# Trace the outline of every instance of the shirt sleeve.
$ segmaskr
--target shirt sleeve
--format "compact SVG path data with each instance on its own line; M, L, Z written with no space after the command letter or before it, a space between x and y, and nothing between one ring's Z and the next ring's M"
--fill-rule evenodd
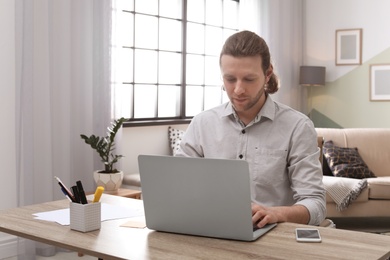
M199 134L197 134L197 130L196 129L197 125L197 121L196 117L194 117L184 134L179 147L177 151L176 152L175 156L190 157L204 157L201 144L199 141Z
M297 128L296 132L293 137L291 150L290 152L288 169L294 196L294 200L297 201L296 204L305 206L308 210L310 214L310 218L309 225L318 225L326 218L326 192L322 180L323 176L320 161L319 162L320 151L317 144L317 135L314 127L311 121L307 118L301 126Z

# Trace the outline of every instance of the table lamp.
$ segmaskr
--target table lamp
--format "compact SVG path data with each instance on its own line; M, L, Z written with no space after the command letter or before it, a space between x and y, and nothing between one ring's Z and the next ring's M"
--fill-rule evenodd
M299 84L303 86L324 86L325 84L325 73L326 69L325 67L315 66L300 66L300 71ZM311 113L312 107L311 88L309 88L309 91L308 96L310 99L310 104L308 117L312 119Z
M299 81L300 85L307 86L324 86L325 84L325 73L326 69L325 67L315 66L301 66L300 69L300 79Z

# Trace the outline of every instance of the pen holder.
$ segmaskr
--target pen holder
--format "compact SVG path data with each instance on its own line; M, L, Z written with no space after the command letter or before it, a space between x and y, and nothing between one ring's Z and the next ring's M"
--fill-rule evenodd
M101 227L101 203L99 202L86 204L82 204L70 202L70 229L79 231L83 232L87 232L100 229Z

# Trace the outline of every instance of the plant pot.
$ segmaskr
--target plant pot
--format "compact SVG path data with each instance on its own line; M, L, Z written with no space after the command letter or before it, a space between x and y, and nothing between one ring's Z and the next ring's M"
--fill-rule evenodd
M93 174L95 182L96 182L97 186L103 186L104 188L104 192L107 193L115 193L121 187L123 179L123 171L121 171L117 173L99 173L99 171L95 171Z

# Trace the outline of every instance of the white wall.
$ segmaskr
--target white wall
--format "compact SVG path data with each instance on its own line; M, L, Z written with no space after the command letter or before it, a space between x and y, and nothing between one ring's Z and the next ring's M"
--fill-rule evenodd
M122 153L125 157L120 160L122 160L121 165L123 170L125 174L138 173L138 163L137 159L139 154L150 154L169 155L170 153L168 135L168 126L146 126L144 127L128 127L123 129L122 140L121 145ZM173 128L180 129L186 129L187 125L172 125Z
M316 64L328 67L326 77L327 81L333 81L354 69L357 66L335 66L335 32L339 29L344 29L363 28L363 56L363 63L384 50L390 47L390 18L389 14L390 6L390 1L386 0L321 0L315 1L306 1L306 50L303 52L306 53L305 62L310 65Z
M370 127L390 128L390 101L370 101L370 90L369 73L370 64L390 64L390 17L387 12L390 8L390 0L373 0L369 1L363 0L318 0L316 1L306 1L306 35L305 50L306 56L304 57L305 65L315 65L326 66L326 87L313 87L311 93L312 99L311 106L320 113L325 121L329 119L344 128ZM361 27L363 31L362 48L362 65L335 66L335 34L337 29L353 29Z
M0 175L2 182L0 193L0 210L17 206L15 164L16 166L15 151L15 30L15 8L13 0L0 0L0 31L2 35L0 38L0 86L1 90L0 117L1 126L0 131L0 142L1 146L0 153L1 168ZM0 257L7 257L12 255L15 249L12 236L0 232Z

